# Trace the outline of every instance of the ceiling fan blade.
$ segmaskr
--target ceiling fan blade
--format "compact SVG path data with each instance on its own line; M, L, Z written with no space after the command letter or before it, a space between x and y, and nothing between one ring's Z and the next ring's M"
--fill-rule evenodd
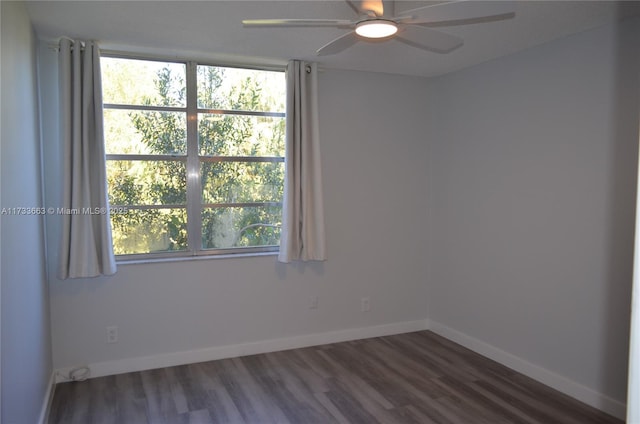
M325 19L250 19L241 21L245 27L326 27L349 28L357 23L349 20Z
M419 26L410 26L403 27L401 32L394 38L397 40L413 47L433 52L442 53L448 53L463 45L463 39L455 36L431 29Z
M352 31L330 42L324 46L317 50L317 56L324 56L333 54L338 53L344 50L353 45L358 41L358 37L355 32L356 31Z
M515 16L515 6L513 2L507 1L492 1L488 2L473 0L459 0L449 2L426 6L402 12L402 16L398 18L398 22L412 24L423 24L429 26L449 26L493 21L507 19L511 18Z

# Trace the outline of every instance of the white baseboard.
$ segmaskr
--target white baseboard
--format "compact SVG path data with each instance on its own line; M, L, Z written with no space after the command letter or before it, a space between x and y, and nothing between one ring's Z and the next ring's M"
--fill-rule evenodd
M55 391L55 387L56 381L55 372L52 372L48 384L47 391L46 391L38 421L38 424L45 424L48 422L51 405Z
M146 370L208 361L257 354L312 346L346 341L426 330L428 326L426 319L367 327L349 329L297 336L232 345L214 347L149 356L130 358L81 365L90 367L91 373L91 378ZM75 366L56 370L55 375L68 375Z
M468 335L439 323L430 320L428 324L429 330L484 356L500 363L582 402L624 420L626 412L626 404L602 394L569 379L525 360Z

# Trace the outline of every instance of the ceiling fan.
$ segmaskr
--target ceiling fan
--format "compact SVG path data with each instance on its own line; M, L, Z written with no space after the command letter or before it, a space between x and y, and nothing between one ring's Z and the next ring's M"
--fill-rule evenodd
M513 2L489 2L473 0L462 0L431 4L395 14L395 0L345 0L358 16L355 20L325 19L254 19L241 21L245 27L334 27L352 30L316 50L319 56L336 54L361 41L383 41L394 39L416 48L439 53L448 53L463 45L462 38L430 28L488 22L509 19L515 16Z

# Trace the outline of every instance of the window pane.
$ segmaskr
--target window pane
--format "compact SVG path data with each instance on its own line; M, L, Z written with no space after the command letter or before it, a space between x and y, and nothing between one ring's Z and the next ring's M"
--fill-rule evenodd
M239 162L226 162L208 163L201 163L202 203L235 203L258 202L281 202L283 194L284 163L258 162L253 163Z
M103 96L103 103L161 106L186 107L186 87L185 82L186 68L185 64L154 61L101 57Z
M204 156L276 156L283 157L285 152L284 138L285 130L285 119L278 117L269 117L234 115L212 114L199 114L198 121L199 155Z
M286 86L284 72L264 71L199 65L197 71L198 97L198 107L208 109L240 110L281 112L285 112L285 96Z
M282 207L278 206L264 206L259 207L215 208L205 208L202 212L202 249L243 247L270 246L279 245Z
M143 209L139 210L133 209L124 214L112 214L111 217L114 252L117 255L187 250L187 215L185 209L179 208L175 209Z
M284 180L286 73L195 64L195 72L187 73L187 64L155 60L101 57L105 132L109 200L112 206L128 206L127 213L111 214L114 248L117 255L180 251L196 254L202 249L224 249L279 245ZM187 246L187 229L201 230L202 246ZM189 187L190 194L200 189L201 202L187 204L187 181L201 187ZM195 116L187 115L187 104L197 106ZM195 98L187 100L187 86L196 88L192 93ZM193 204L197 211L186 210ZM209 254L223 253L210 250Z
M164 112L109 109L104 109L105 145L107 154L153 154L186 155L186 112Z
M111 205L173 205L186 203L186 167L184 162L178 161L117 161L107 160L107 174L109 193L109 201Z

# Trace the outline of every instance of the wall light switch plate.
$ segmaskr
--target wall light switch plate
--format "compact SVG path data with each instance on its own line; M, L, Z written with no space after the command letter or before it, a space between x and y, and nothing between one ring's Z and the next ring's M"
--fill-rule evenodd
M107 338L106 342L109 344L118 342L118 330L117 326L110 326L106 328L107 334Z
M309 298L309 309L317 309L318 307L318 303L319 301L318 296L313 296Z
M361 311L363 312L367 312L369 311L371 306L369 297L363 297L361 300Z

